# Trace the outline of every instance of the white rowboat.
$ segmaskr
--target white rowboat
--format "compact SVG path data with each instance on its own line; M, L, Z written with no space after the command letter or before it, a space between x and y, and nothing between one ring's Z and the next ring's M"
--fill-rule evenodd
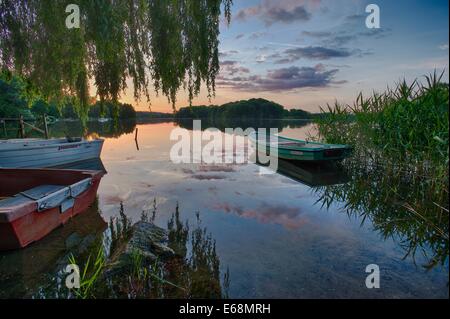
M0 167L7 168L45 168L77 162L100 157L104 139L86 140L79 138L62 138L60 139L13 139L0 141Z

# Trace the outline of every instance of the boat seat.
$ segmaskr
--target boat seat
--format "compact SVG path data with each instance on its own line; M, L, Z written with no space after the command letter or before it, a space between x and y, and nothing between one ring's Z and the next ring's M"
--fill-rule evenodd
M20 194L4 199L0 200L0 209L2 208L6 208L18 206L29 202L33 202L33 200L24 196Z
M12 207L20 205L31 201L35 201L40 199L66 187L67 186L55 185L41 185L20 193L12 197L8 197L3 199L0 198L0 208Z
M41 185L26 191L20 193L20 194L33 200L38 200L49 195L58 191L66 187L67 186L59 185Z
M31 202L37 202L39 211L58 206L68 200L71 201L89 188L92 182L92 178L87 178L69 186L61 185L41 185L25 191L21 192L14 196L6 199L0 200L0 210L3 208L8 208L17 206Z

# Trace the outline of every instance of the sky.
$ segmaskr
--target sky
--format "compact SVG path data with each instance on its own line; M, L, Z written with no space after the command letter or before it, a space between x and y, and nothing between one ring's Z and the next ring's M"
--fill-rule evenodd
M221 70L217 79L216 97L209 100L204 92L194 99L193 105L218 104L250 98L264 98L281 104L287 108L299 108L316 113L321 107L338 102L351 104L360 92L368 95L374 91L381 92L403 79L411 82L415 79L424 80L424 76L436 70L445 71L444 78L448 83L449 53L449 0L370 0L234 0L231 25L223 21L220 27L220 58ZM380 29L369 29L366 25L366 6L372 3L380 7ZM158 112L171 112L172 108L165 97L153 95L151 101L151 110ZM134 105L137 110L144 111L150 109L147 101L135 102L130 88L122 97L122 101ZM188 105L187 94L181 90L178 96L177 108Z

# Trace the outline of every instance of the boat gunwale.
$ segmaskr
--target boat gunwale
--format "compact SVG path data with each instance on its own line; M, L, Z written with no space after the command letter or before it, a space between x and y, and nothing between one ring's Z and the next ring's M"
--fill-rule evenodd
M25 144L19 145L8 144L8 141L2 142L7 146L10 146L8 147L2 148L3 145L0 144L0 152L16 151L33 150L40 149L53 148L61 146L70 145L75 145L92 144L103 143L105 139L97 139L93 140L85 140L74 142L55 143L51 144L43 145L35 145L29 144L32 146L24 145ZM12 143L20 144L20 142L14 142Z
M77 181L68 185L62 184L65 188L69 188L83 180L89 178L92 180L90 187L81 193L74 197L75 201L84 194L90 191L96 180L100 180L107 172L103 170L64 169L52 168L0 168L0 172L15 171L20 171L23 173L37 171L41 171L57 174L58 171L63 171L66 173L70 173L79 175ZM0 224L7 224L28 214L38 211L38 200L34 200L30 198L28 202L21 203L17 205L6 206L0 208ZM51 208L38 212L43 214L47 211L53 209ZM19 213L14 214L15 210ZM17 194L23 193L21 192Z
M350 150L354 149L349 145L343 144L331 144L316 142L311 142L294 138L290 138L276 134L274 135L279 139L293 141L308 144L320 145L323 148L313 149L306 147L295 147L284 146L281 144L277 144L277 146L273 146L266 142L258 139L254 139L255 132L251 132L248 136L250 140L258 144L261 144L271 149L278 149L290 151L296 151L296 150L304 152L308 152L312 153L323 152L327 150Z

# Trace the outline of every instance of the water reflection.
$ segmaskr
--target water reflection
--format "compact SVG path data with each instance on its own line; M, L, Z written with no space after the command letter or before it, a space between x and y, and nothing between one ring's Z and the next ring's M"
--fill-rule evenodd
M138 120L130 119L128 120L113 120L105 122L89 121L84 124L80 121L74 120L62 120L50 126L49 129L50 135L55 138L69 136L83 136L94 135L106 138L117 138L125 134L129 134L135 132L137 124L152 125L169 123L173 123L178 126L189 130L193 129L193 119L179 119L175 121L168 119L152 119ZM280 131L286 128L294 129L303 127L310 125L311 121L307 120L281 119L253 120L255 121L235 119L231 119L216 121L202 119L202 129L213 127L223 131L227 128L234 128L239 127L245 130L247 128L276 128ZM33 132L29 132L31 137L42 137ZM16 137L11 135L9 138Z
M349 176L340 163L321 163L293 161L278 159L278 164L277 173L310 187L325 186L345 183L349 181ZM268 166L258 161L257 164L261 166Z
M173 257L162 257L154 262L150 262L139 256L132 257L133 261L125 268L121 267L120 271L108 276L107 281L98 283L94 296L98 298L171 298L226 298L229 284L229 271L225 273L222 281L220 269L220 261L216 251L215 241L206 228L201 225L200 214L197 214L196 222L192 225L181 220L178 204L168 223L168 247L175 252ZM120 251L121 241L130 236L131 225L124 212L123 204L120 205L119 223L111 221L110 226L112 237L112 244L109 249L113 268L117 263L114 256ZM142 219L146 222L155 218L156 208L156 203L150 216L143 212Z
M280 132L285 128L300 128L305 126L310 125L311 121L307 120L280 119L250 120L232 119L210 120L202 119L201 122L202 126L202 130L209 128L216 128L224 132L226 128L241 128L244 130L248 128L277 128ZM178 119L174 122L183 129L193 130L193 119Z
M170 227L170 247L177 252L177 258L163 267L150 268L171 284L155 280L145 293L138 289L145 286L140 278L134 282L133 296L172 297L196 296L205 297L229 296L235 298L337 298L448 297L448 269L436 266L428 272L414 265L409 257L402 261L405 253L401 245L420 242L430 256L441 256L436 259L446 259L448 248L434 227L449 220L447 216L432 215L433 198L427 191L430 187L413 174L401 177L395 175L395 169L367 167L362 160L344 164L343 170L305 167L305 165L281 162L278 174L259 175L260 167L254 164L236 165L172 164L169 159L171 144L169 136L176 123L139 125L139 152L136 148L134 129L118 138L106 138L102 157L109 174L103 178L99 191L99 204L105 221L118 215L120 201L124 201L124 213L135 222L139 220L144 209L157 225ZM368 290L365 286L365 266L374 263L379 264L382 270L382 290ZM298 128L286 127L281 134L296 138L305 139L309 125ZM429 226L407 210L402 203L430 208L417 210L428 220L432 220L434 226ZM125 281L120 293L108 295L103 292L98 296L126 297L130 281ZM183 210L173 212L177 202L182 203ZM107 240L109 231L101 235L102 242ZM200 225L195 213L201 210ZM420 265L425 262L418 254L417 259ZM228 267L233 278L229 282ZM347 210L352 219L340 210ZM159 214L153 213L155 205ZM434 201L445 207L445 203Z
M107 225L99 213L98 202L96 199L93 206L83 213L70 220L67 224L57 229L41 240L32 244L27 248L9 252L0 252L0 298L29 298L39 290L39 287L48 285L54 275L59 269L67 264L67 256L72 253L79 254L88 251L97 240L102 237Z
M280 225L289 230L298 230L306 224L308 220L303 209L297 206L284 204L272 204L268 202L263 202L262 204L254 208L249 208L239 204L225 203L218 203L212 206L213 209L244 218L255 220L263 224L269 224Z
M117 138L124 134L128 134L134 132L136 125L136 120L112 120L107 122L101 123L97 121L88 121L84 127L81 121L61 121L56 123L50 127L50 133L52 137L79 136L86 136L93 135L100 136L106 138Z
M318 196L318 202L327 207L336 202L341 202L345 204L344 210L348 215L368 223L386 239L390 238L395 240L405 251L405 258L409 256L414 259L418 254L422 254L429 262L423 266L428 269L439 265L448 267L449 247L449 229L448 196L437 202L437 198L442 198L440 194L436 195L429 178L420 175L415 171L408 171L403 168L384 165L384 161L380 158L371 161L363 160L358 157L345 162L345 169L351 178L351 182L345 184L316 187L315 191Z
M24 291L36 298L130 298L227 298L230 276L228 270L221 276L219 256L216 251L215 241L206 228L201 225L200 213L196 214L196 222L191 225L181 220L179 207L177 206L168 223L168 249L172 249L174 255L157 254L157 260L149 259L134 249L129 258L123 258L124 249L132 234L131 222L125 212L123 203L121 203L118 217L110 220L108 231L105 231L106 223L101 219L101 235L94 237L91 232L89 241L81 236L80 231L76 235L72 234L65 240L70 243L70 258L62 253L55 265L55 258L44 258L33 254L33 250L24 250L29 258L39 258L45 260L47 264L46 274L47 282L42 281L31 284L44 269L38 268L29 273L20 268L17 273L24 277L21 282L23 286L12 288L6 285L9 281L0 282L5 285L4 297L25 297ZM64 268L72 259L86 275L81 280L82 290L70 291L64 286L65 278ZM155 218L156 210L155 206L151 217L143 211L142 220L147 223ZM164 247L151 245L147 249L156 253L156 249L164 251ZM84 280L93 282L88 289L83 290ZM16 280L11 272L5 267L9 279ZM23 264L32 266L31 259L26 259ZM73 227L87 220L79 218ZM12 258L6 260L12 268ZM52 243L57 238L49 238ZM156 236L154 232L147 236ZM51 254L57 254L53 248ZM106 255L98 252L107 251ZM101 263L103 266L95 267Z
M211 234L209 234L206 227L202 227L199 213L193 228L191 231L188 222L183 223L180 218L178 205L175 212L172 216L168 223L169 237L169 245L176 253L176 257L167 263L164 270L165 278L178 286L187 287L184 291L169 285L167 295L171 298L214 298L214 299L227 297L230 277L228 270L224 275L222 284L220 268L220 261L216 251L216 243Z
M86 160L73 163L69 163L57 166L55 168L65 169L82 170L99 170L104 172L107 173L106 169L101 159L99 158L95 158L87 160Z

